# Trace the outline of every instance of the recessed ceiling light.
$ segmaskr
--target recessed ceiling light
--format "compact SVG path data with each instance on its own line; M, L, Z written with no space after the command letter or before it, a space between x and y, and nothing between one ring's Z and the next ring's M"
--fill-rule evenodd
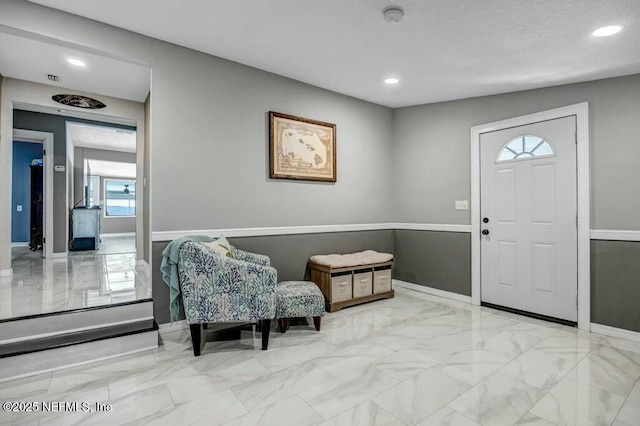
M392 85L399 83L399 79L395 78L388 78L383 81L387 84Z
M86 65L87 64L83 61L78 59L70 58L66 60L68 63L74 66L81 67L85 67Z
M592 34L593 36L598 37L605 37L613 35L618 33L624 28L621 26L617 25L613 25L611 26L607 26L596 29Z

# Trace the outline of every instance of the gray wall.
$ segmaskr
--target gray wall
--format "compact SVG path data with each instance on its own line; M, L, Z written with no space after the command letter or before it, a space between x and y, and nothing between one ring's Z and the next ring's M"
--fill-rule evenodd
M468 212L453 210L455 199L469 199L469 128L475 125L586 101L590 104L592 227L603 229L640 229L640 201L639 192L640 75L586 83L391 110L217 58L22 1L0 2L0 25L64 40L119 58L151 64L153 96L150 101L152 143L150 176L154 176L151 191L152 231L379 222L470 223ZM267 111L273 110L336 123L338 139L338 182L334 184L312 184L268 179ZM399 251L411 246L414 236L395 236ZM399 252L398 261L404 274L412 274L410 262ZM417 280L446 276L446 270L415 275ZM153 247L154 283L158 281L156 264L160 242ZM634 312L614 310L614 315L623 316ZM596 307L602 294L594 292ZM613 275L610 279L619 284L620 276ZM179 213L167 206L181 206ZM450 287L464 294L464 288ZM630 294L637 299L638 289Z
M640 230L640 196L640 82L640 74L626 77L499 95L397 109L394 113L394 177L392 197L396 207L395 222L414 222L470 224L469 212L454 210L454 200L470 198L470 128L473 126L587 101L589 105L591 156L591 229Z
M27 2L0 2L0 24L37 34L44 34L91 49L107 52L115 57L151 64L152 143L151 156L153 231L380 222L390 222L393 209L388 197L391 191L392 115L391 109L318 88L256 69ZM268 179L268 114L271 110L329 122L337 124L337 183L307 183ZM181 206L180 215L166 206Z
M591 241L591 321L600 324L640 332L640 242L622 241L595 241Z
M400 230L395 230L394 235L394 251L395 257L394 278L411 283L423 285L442 290L469 296L471 295L471 245L469 233Z
M470 127L477 125L582 102L589 102L591 189L591 229L640 230L640 145L640 75L520 92L404 108L394 110L394 175L392 199L396 207L395 222L408 222L470 224L469 211L454 211L454 200L470 198ZM592 322L640 331L638 308L640 300L640 284L638 280L638 243L592 241L591 308ZM440 241L440 251L414 232L398 231L395 238L396 259L396 278L466 295L470 295L470 234L466 247L448 247ZM469 259L467 264L460 263L462 271L456 271L447 260L459 258ZM448 279L449 274L463 273L467 281L461 276L456 280ZM443 238L461 243L460 236Z
M387 197L391 190L391 109L351 98L249 67L182 48L164 47L160 57L154 58L151 106L153 111L151 152L153 231L382 222L390 221L393 209ZM268 114L271 110L329 122L337 124L337 183L315 183L269 179L268 152ZM166 206L183 206L179 214Z
M240 249L269 256L273 267L278 271L278 281L293 280L301 280L305 278L306 264L310 256L316 254L339 253L346 253L371 249L383 252L393 253L393 231L383 231L345 232L337 233L288 235L255 237L229 238L230 243ZM159 269L162 261L162 252L169 242L154 242L152 246L152 260L153 264L152 285L152 291L154 302L154 316L158 323L169 323L169 293L168 288L162 280ZM184 319L184 311L180 317Z

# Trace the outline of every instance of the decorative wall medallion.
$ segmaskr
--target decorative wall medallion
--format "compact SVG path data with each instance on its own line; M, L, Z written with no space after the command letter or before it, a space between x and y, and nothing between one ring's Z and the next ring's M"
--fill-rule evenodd
M88 97L79 95L69 94L60 94L52 96L53 100L64 105L69 106L88 109L99 109L107 107L105 104L95 99Z

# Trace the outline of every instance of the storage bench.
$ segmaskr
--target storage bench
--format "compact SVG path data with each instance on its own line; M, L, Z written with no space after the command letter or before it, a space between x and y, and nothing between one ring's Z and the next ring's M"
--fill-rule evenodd
M392 276L393 258L389 254L392 260L366 264L335 266L314 262L312 258L307 265L310 280L318 286L324 295L327 312L334 312L346 307L375 300L394 297L394 291L392 287ZM342 265L339 261L335 264ZM347 265L350 262L342 262Z

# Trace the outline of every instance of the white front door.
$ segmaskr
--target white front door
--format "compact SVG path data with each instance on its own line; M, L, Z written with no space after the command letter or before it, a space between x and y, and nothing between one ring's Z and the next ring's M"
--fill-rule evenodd
M571 116L482 134L480 138L481 187L481 301L575 322L577 318L577 186L576 163L576 116Z

